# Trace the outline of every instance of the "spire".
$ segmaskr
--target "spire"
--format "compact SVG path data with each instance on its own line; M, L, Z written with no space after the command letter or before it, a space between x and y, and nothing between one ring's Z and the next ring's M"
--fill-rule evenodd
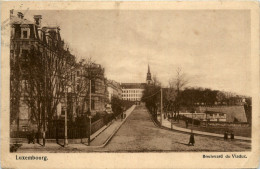
M147 84L151 84L152 80L150 70L149 63L148 65L148 70L146 80Z

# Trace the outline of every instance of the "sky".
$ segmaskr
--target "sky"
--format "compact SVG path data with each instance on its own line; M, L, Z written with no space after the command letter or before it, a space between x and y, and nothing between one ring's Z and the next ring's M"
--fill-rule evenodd
M250 54L250 15L249 11L235 10L170 10L166 11L154 10L85 10L79 11L66 10L62 11L27 11L25 15L25 19L33 20L33 15L42 15L42 26L48 25L51 26L59 25L61 29L61 37L69 44L71 52L79 58L86 58L91 57L97 63L102 65L105 69L107 78L120 82L145 82L148 64L150 65L152 76L156 75L158 79L162 82L163 86L167 86L170 79L176 76L176 70L179 66L185 74L189 82L187 86L201 87L234 92L241 94L250 95L251 81L251 77L250 67L251 63Z

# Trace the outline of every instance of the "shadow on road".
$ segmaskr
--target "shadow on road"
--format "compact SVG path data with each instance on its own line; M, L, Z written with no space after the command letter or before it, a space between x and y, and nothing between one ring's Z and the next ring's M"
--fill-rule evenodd
M188 146L190 145L187 143L175 142L174 143L185 145Z

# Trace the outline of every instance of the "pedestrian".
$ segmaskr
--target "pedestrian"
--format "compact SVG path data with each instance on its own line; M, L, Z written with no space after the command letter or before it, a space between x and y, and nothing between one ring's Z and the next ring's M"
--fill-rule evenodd
M28 141L28 144L32 143L35 144L35 134L33 129L31 133L28 133L27 137Z
M188 128L188 120L185 121L186 125L186 128Z
M189 141L189 145L190 145L194 146L195 142L194 134L192 133L191 133Z
M224 140L227 140L228 138L228 133L229 132L225 131L224 136Z
M232 130L231 135L231 140L234 140L234 134Z

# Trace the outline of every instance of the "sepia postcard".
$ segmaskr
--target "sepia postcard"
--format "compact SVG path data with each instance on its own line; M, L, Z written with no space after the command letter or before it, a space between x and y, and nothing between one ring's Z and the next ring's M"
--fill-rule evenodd
M9 2L1 2L1 168L146 168L258 168L260 164L259 129L260 111L259 54L259 3L255 1L108 1L61 1L55 2L41 1L21 2L17 1Z

